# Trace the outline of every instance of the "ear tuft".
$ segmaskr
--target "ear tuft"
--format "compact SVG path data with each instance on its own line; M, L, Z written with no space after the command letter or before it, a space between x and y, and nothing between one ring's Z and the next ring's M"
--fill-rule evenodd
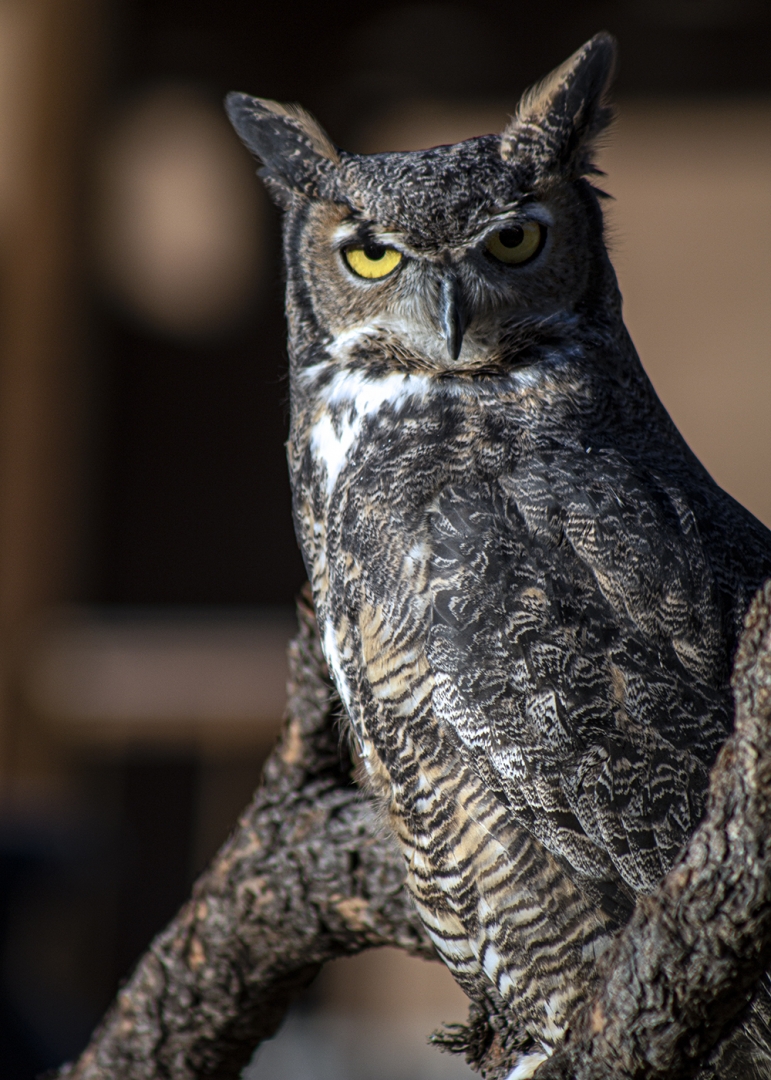
M559 172L575 178L593 170L591 157L595 140L613 119L613 111L605 98L614 74L616 58L616 41L609 33L601 32L588 41L557 69L524 94L511 121L501 136L501 156L508 161L528 161L538 172L549 173Z
M311 196L318 194L319 182L328 171L339 164L339 154L331 140L313 117L298 105L286 105L271 100L255 98L242 93L232 92L226 96L225 107L229 118L239 136L247 147L263 164L260 174L274 198L282 205L286 205L293 192Z

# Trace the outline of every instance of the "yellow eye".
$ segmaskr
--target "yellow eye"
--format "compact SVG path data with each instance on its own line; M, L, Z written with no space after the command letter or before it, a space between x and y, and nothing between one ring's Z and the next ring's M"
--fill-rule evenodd
M345 249L344 254L345 260L352 271L359 276L366 279L378 279L387 276L398 266L402 259L402 254L395 249L374 243L369 243L362 247Z
M493 234L488 238L486 246L488 251L495 259L510 265L524 263L535 255L541 248L544 235L544 228L537 221L527 221L520 224L513 224Z

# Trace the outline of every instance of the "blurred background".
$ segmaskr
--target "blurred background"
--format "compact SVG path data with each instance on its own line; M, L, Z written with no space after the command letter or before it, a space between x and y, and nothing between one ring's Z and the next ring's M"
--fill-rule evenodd
M284 647L293 625L292 604L304 575L292 530L284 454L287 408L278 218L255 179L254 165L225 123L220 100L231 89L304 103L348 150L411 149L501 129L522 90L603 27L620 38L619 121L602 154L611 242L633 337L656 387L694 450L729 491L771 526L771 8L766 0L562 0L411 4L270 4L243 0L0 0L0 1077L22 1080L79 1052L122 977L180 903L248 800L276 732L284 704ZM463 1019L464 1000L442 968L385 952L332 965L246 1074L253 1080L393 1080L469 1076L464 1065L425 1047L425 1035L442 1021Z

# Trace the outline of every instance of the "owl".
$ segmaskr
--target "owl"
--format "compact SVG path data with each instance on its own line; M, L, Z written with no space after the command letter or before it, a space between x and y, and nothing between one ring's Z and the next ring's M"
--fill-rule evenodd
M592 986L598 960L642 893L653 891L703 814L710 766L732 727L731 664L744 613L756 589L771 573L771 533L715 484L678 432L645 375L623 322L621 297L606 249L593 149L612 116L606 97L616 51L611 37L599 33L523 98L504 132L416 152L355 155L339 149L301 108L231 93L227 111L283 210L291 400L288 454L296 528L312 587L325 655L344 707L354 748L403 853L409 889L437 951L471 999L491 1001L512 1018L520 1052L510 1080L530 1077L550 1052ZM761 986L739 1030L700 1075L771 1077L767 990Z

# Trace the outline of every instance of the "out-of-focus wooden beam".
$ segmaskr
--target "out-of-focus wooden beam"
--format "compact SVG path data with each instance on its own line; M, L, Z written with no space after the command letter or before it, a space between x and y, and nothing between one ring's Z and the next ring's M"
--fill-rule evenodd
M237 613L228 610L191 612L180 609L67 608L51 612L28 636L21 686L33 717L40 718L70 746L111 752L138 747L164 747L205 752L264 749L275 740L286 705L287 644L296 631L296 615L291 608L265 608Z
M77 573L78 500L81 471L79 448L82 414L81 201L84 148L98 80L101 36L101 0L25 0L21 9L25 24L24 88L15 97L21 114L14 119L19 136L13 198L0 257L3 269L0 278L0 791L7 789L29 755L24 745L40 745L40 738L24 731L16 703L14 687L15 645L20 629L42 606L72 597Z

